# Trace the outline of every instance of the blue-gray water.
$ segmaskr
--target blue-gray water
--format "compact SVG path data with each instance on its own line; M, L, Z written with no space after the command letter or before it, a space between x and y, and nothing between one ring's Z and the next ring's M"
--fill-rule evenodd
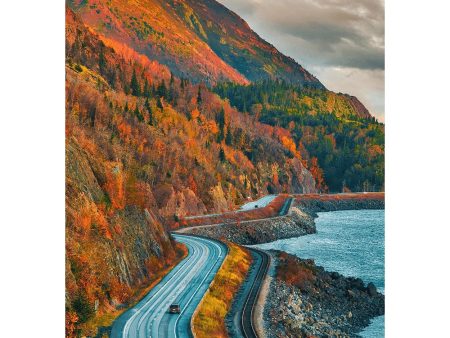
M264 249L278 249L298 256L302 258L313 258L317 265L323 266L327 271L336 271L346 276L360 277L366 283L373 282L380 292L384 292L384 210L350 210L318 213L319 217L316 220L317 234L282 240L257 246ZM374 319L370 325L360 335L366 338L377 338L384 337L384 315Z

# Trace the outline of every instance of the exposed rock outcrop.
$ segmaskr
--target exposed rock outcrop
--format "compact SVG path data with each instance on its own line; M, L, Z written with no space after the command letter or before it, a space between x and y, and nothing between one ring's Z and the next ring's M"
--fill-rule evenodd
M172 185L166 184L161 184L155 190L155 195L158 196L157 201L160 215L167 218L177 215L179 217L189 215L205 214L207 210L203 202L195 194L191 189L185 188L180 191L176 191Z
M82 323L92 317L94 308L103 312L116 308L130 300L133 290L145 283L149 283L159 270L175 262L182 254L163 227L157 214L156 206L151 202L151 194L147 195L146 201L150 201L143 208L125 203L119 199L121 186L114 186L116 182L121 182L123 173L120 165L113 165L90 154L82 148L76 138L70 138L66 145L66 298L66 306L69 313L77 312L78 322ZM117 194L112 197L108 192L117 189Z

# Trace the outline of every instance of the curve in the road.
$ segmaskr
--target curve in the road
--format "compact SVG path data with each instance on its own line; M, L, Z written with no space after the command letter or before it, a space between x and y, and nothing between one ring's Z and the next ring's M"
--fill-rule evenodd
M111 337L118 338L181 337L191 337L190 322L192 315L226 256L227 248L224 244L214 240L193 236L174 234L176 240L186 245L188 249L188 256L174 268L156 287L133 308L124 313L113 325ZM173 303L181 304L181 314L168 314L168 307Z

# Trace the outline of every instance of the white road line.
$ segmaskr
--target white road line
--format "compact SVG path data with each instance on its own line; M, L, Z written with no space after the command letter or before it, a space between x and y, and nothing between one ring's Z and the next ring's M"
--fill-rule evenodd
M162 291L164 290L164 287L161 287L153 296L134 313L132 317L129 318L125 325L123 333L123 337L128 337L129 330L130 324L134 321L135 317L139 315L141 311L142 311L152 298L153 298L157 295ZM193 248L193 251L189 258L186 259L183 265L179 267L175 274L166 282L166 284L172 280L183 271L183 267L190 261L195 254L195 248Z
M177 337L177 325L178 321L182 314L186 309L190 303L193 298L201 287L202 287L205 280L209 277L210 273L212 270L216 265L220 258L220 255L216 260L215 262L208 271L208 272L205 276L200 284L195 291L191 296L180 314L177 318L175 322L174 329L174 336ZM220 253L220 248L215 242L211 242L219 251Z
M159 328L166 313L165 309L179 297L184 293L189 297L181 312L176 318L174 328L175 338L177 335L177 328L178 322L211 273L223 256L221 247L214 241L196 237L174 235L174 237L188 246L190 252L183 262L178 266L172 276L163 283L155 293L141 304L125 324L122 337L126 338L133 337L159 337L161 332ZM186 290L193 279L200 275L203 272L207 272L195 290ZM208 271L204 271L211 263L210 259L214 258L217 250L218 255ZM167 323L168 327L171 326L171 319ZM166 316L164 323L168 320Z

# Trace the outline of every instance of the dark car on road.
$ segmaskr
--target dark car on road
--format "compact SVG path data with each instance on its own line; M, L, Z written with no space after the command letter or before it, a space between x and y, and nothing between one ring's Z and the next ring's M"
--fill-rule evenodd
M171 304L169 308L169 313L174 314L179 314L181 312L180 305L178 304Z

